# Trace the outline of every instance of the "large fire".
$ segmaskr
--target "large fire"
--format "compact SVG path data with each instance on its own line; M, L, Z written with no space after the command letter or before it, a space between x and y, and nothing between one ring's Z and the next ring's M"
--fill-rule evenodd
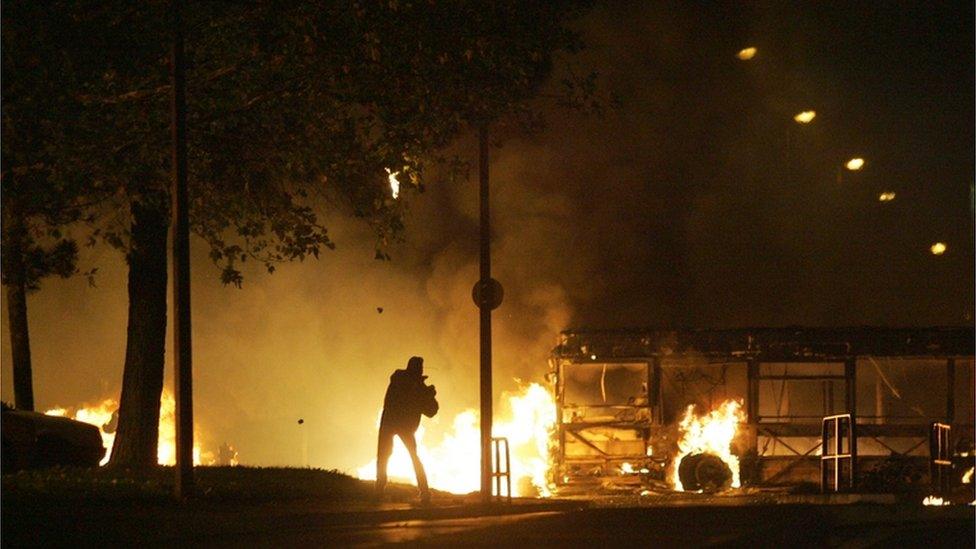
M551 487L547 477L549 468L549 441L556 417L555 406L551 393L540 384L531 383L516 393L502 395L503 406L493 423L493 436L507 437L511 450L511 475L513 496L551 496ZM423 442L431 427L422 425L417 433L418 451L425 468L430 486L435 489L461 494L480 490L480 446L479 413L473 409L466 409L455 417L437 445L428 445ZM406 449L397 441L388 466L389 477L410 482L414 479L413 467ZM376 463L375 459L357 470L358 477L365 479L375 479Z
M705 453L714 455L723 461L729 468L732 474L732 488L741 487L739 462L738 458L731 453L730 446L737 433L738 424L745 420L741 402L730 398L704 416L695 415L695 405L689 405L679 425L681 435L678 444L678 453L672 464L671 481L677 491L685 491L679 476L679 468L682 461L687 455Z
M96 404L79 406L75 408L66 408L60 407L47 410L44 414L65 417L97 426L100 430L106 453L100 464L105 465L110 457L115 438L116 419L114 415L119 407L118 400L107 398ZM170 391L164 389L161 398L157 458L158 463L162 465L175 465L175 397ZM214 464L216 460L212 452L202 452L199 442L195 442L193 450L194 465ZM199 441L199 433L196 428L194 440ZM230 462L233 466L237 464L235 455Z

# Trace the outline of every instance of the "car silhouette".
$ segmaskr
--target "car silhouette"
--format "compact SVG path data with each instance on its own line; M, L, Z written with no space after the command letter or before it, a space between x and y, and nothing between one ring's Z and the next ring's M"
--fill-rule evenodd
M63 417L51 416L39 413L14 409L3 403L1 428L2 432L2 456L0 456L3 472L8 472L22 469L64 466L97 467L105 453L100 432L96 426Z

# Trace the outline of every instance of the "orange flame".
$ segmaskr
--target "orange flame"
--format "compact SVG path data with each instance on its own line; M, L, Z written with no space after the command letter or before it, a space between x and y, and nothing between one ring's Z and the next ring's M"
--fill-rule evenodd
M86 404L73 409L75 413L69 414L69 408L59 407L45 411L46 415L66 417L99 427L106 453L99 465L105 465L109 460L116 435L114 426L112 426L113 414L119 409L119 403L115 399L107 398L96 404L90 405ZM157 457L157 462L161 465L175 465L175 396L168 390L164 389L161 397ZM202 452L199 443L195 442L193 450L194 465L211 464L215 462L212 452ZM195 440L199 440L199 433L195 433Z
M503 394L503 419L496 418L493 425L493 436L507 437L511 451L511 475L513 496L539 495L543 497L551 496L552 487L548 480L549 466L549 441L555 422L555 405L551 393L540 384L531 383L515 394ZM479 413L473 409L466 409L455 416L448 431L442 435L440 444L426 445L423 440L436 422L421 426L417 433L418 453L424 464L430 486L435 489L460 494L480 490L480 442ZM412 464L406 449L397 442L387 468L390 478L411 482L414 478ZM356 470L360 478L371 480L375 479L376 459Z
M679 425L681 433L678 443L679 452L672 465L671 481L677 491L684 491L678 472L682 460L690 454L707 453L715 455L728 465L732 473L732 488L741 487L739 463L738 457L731 453L730 446L737 433L738 424L745 420L741 402L730 398L703 417L694 414L695 406L689 405Z
M400 183L397 176L400 172L393 172L389 169L385 169L388 175L388 181L391 191L391 195L393 199L397 199L399 195L400 189Z
M922 503L926 506L943 506L950 505L949 501L945 500L941 497L933 495L931 495L924 498Z

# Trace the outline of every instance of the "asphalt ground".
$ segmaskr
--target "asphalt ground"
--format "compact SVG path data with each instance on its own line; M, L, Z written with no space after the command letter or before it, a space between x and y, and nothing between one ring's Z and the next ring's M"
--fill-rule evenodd
M413 546L708 547L973 547L976 509L970 506L924 507L914 502L887 503L855 502L811 496L806 503L776 503L756 498L717 498L688 496L679 498L604 498L589 500L516 500L513 505L482 506L475 498L452 498L424 507L395 503L373 505L362 503L330 504L291 502L282 505L189 502L169 505L89 505L77 502L72 505L4 505L2 511L2 547L88 546L229 547L334 547L403 544Z

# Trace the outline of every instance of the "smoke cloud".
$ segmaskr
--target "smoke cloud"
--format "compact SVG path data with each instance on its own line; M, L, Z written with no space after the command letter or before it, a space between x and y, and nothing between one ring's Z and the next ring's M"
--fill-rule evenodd
M945 30L940 44L955 51L958 68L924 43L885 50L901 27L959 19L967 28L973 17L939 12L895 14L859 27L870 15L852 8L840 16L822 7L794 6L794 16L737 4L715 8L612 3L598 8L581 24L591 46L578 63L601 71L603 86L619 95L623 105L600 119L548 108L549 127L537 135L511 139L492 151L493 276L504 285L505 301L493 314L495 392L516 388L515 378L540 382L559 330L569 327L819 325L972 325L973 247L969 189L973 176L972 31ZM412 195L405 242L394 247L390 263L373 260L373 236L363 224L334 214L325 221L339 248L316 261L281 266L273 276L249 265L242 290L221 286L201 242L193 242L193 330L196 417L206 450L228 441L237 447L242 463L302 465L302 429L307 430L310 465L352 471L375 455L375 425L390 372L420 354L442 405L439 417L427 422L431 435L447 428L455 414L478 403L478 316L470 291L478 276L477 183L474 179ZM51 280L28 298L37 404L40 409L119 397L125 342L125 264L117 252L100 248L86 252L83 267L99 266L98 286L91 289L83 279ZM867 169L838 185L836 164L854 150L868 159ZM2 320L2 398L12 400L6 308ZM815 107L819 118L809 127L794 127L793 113ZM757 57L747 65L733 55L746 44L758 46ZM934 240L948 241L950 251L936 259L926 251ZM889 205L879 206L875 193L893 187L899 197ZM475 144L469 135L455 146L473 160ZM167 348L167 382L171 383L171 349Z

